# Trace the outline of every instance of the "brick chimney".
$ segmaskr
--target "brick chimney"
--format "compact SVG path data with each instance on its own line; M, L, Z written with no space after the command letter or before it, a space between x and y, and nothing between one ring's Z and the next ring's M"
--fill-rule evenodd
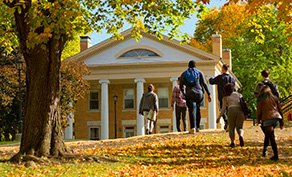
M211 52L215 55L220 56L218 57L222 58L222 42L221 35L215 34L213 35L212 36L212 48L213 52Z
M232 71L232 65L231 54L231 50L229 49L223 49L222 52L223 58L222 56L224 63L225 63L229 65L229 70Z
M80 51L86 50L87 48L91 47L91 38L88 36L80 36Z

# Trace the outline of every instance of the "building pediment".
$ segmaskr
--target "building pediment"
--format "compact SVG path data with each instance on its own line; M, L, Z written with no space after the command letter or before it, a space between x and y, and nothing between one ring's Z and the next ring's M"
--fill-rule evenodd
M180 42L176 40L171 40L164 36L162 40L158 40L156 36L143 32L140 33L144 36L138 42L131 37L131 29L122 32L123 40L118 40L110 39L106 40L79 53L69 58L68 60L79 61L84 61L88 66L93 65L117 64L150 63L173 62L180 62L193 60L197 61L206 60L219 61L220 57L191 46L187 44L180 44ZM144 50L150 54L146 54L134 55L136 51L134 50ZM127 53L127 52L131 52L127 55L122 55Z

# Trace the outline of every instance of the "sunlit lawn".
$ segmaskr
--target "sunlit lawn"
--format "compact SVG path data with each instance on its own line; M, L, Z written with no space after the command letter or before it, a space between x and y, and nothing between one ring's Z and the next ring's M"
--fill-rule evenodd
M143 143L117 148L93 148L79 151L82 153L118 158L121 162L107 162L97 163L83 162L79 160L60 165L40 165L34 168L27 168L23 165L19 165L6 163L0 163L0 176L94 176L182 176L274 176L292 176L292 162L291 158L292 150L292 129L288 129L282 131L283 136L278 135L277 140L279 149L280 159L277 163L268 159L273 154L269 146L269 157L261 158L262 145L263 137L258 128L252 128L246 131L245 138L245 147L237 147L232 149L228 147L229 142L228 133L217 133L207 134L201 133L190 136L189 135L174 139L162 139L158 142L148 143ZM160 138L153 136L147 136L144 138L155 138Z
M0 141L0 145L9 144L15 143L19 143L21 141L15 141L17 140L13 141Z

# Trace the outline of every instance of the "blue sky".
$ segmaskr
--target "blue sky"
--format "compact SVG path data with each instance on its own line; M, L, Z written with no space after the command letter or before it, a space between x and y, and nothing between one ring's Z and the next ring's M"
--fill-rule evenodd
M198 19L196 18L196 14L193 14L190 19L185 20L185 24L184 25L180 27L180 29L182 32L183 33L187 33L190 35L192 35L194 32L196 27L195 24L197 23ZM94 45L111 37L109 35L104 32L102 34L98 33L91 33L89 36L91 37L91 41L92 45ZM210 4L207 5L208 8L219 7L225 4L227 2L224 0L210 0ZM127 29L126 27L125 29Z

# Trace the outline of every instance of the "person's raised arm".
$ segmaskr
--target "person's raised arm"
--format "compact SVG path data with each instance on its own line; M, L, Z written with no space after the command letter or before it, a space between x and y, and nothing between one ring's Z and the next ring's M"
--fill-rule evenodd
M209 78L209 82L211 85L218 84L219 80L219 79L221 76L222 75L217 75L219 76Z

